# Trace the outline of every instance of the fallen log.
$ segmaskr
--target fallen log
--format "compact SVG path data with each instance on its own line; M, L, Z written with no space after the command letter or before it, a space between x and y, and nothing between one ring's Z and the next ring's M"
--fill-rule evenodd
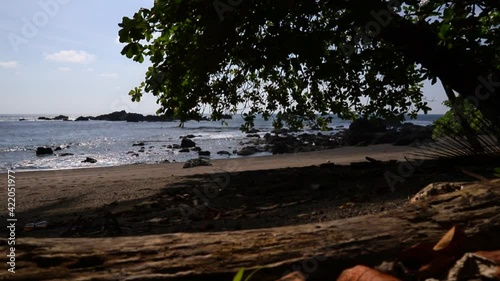
M388 211L379 214L321 223L265 229L212 233L183 233L136 237L100 238L67 238L45 239L21 238L16 243L16 274L11 274L4 269L0 273L0 280L181 280L230 280L241 267L250 270L261 267L251 280L275 280L292 271L301 270L311 280L333 280L344 269L356 264L375 265L384 260L390 260L401 250L421 241L437 241L452 225L461 224L466 229L468 251L500 249L500 180L469 185L458 191L427 198L398 210ZM10 246L3 239L0 243L0 253L7 253Z

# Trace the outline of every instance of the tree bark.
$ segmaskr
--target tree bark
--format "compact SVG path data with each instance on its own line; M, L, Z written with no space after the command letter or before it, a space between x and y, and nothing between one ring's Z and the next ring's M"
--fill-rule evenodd
M308 280L331 280L345 268L358 264L375 265L384 260L392 260L400 250L422 241L437 241L452 225L465 224L468 250L487 250L500 248L500 180L473 184L460 191L432 197L415 204L409 204L402 209L385 212L379 214L315 224L230 232L189 234L183 233L136 237L45 239L22 238L17 240L16 265L16 274L10 274L5 269L0 272L0 280L200 280L231 280L240 267L244 267L249 271L255 268L262 267L252 280L276 280L290 271L300 270L308 276ZM6 241L1 240L0 252L8 253Z

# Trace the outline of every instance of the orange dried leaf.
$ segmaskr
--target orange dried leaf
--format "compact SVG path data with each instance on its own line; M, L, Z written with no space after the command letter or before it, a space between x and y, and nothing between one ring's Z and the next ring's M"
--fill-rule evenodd
M439 275L443 274L449 270L454 263L455 262L455 258L454 257L446 256L442 256L433 260L429 263L425 265L424 265L418 270L417 275L419 279L424 280L433 277L438 279Z
M491 261L500 266L500 250L496 250L498 251L480 251L474 253L477 255L483 257Z
M455 256L458 258L463 254L462 250L465 243L465 232L461 227L457 226L453 226L440 240L433 248L434 251L444 252L448 255Z
M344 270L340 275L336 281L399 281L401 280L390 275L385 274L371 268L359 265L352 268Z
M440 240L434 247L433 250L435 251L439 251L445 249L452 241L455 234L456 227L454 225Z

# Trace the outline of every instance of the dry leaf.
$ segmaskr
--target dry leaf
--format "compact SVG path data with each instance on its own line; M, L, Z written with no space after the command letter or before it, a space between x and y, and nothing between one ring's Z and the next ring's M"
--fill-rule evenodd
M496 250L498 251L480 251L473 253L479 256L483 257L494 262L496 264L500 266L500 250Z
M376 270L362 265L359 265L352 268L343 271L338 278L337 281L400 281L400 279L394 277L380 272Z
M453 226L440 240L433 248L434 251L438 251L450 256L455 256L457 259L464 254L465 237L465 233L463 229L459 226Z
M447 256L441 256L437 258L436 258L427 264L424 265L418 270L417 275L420 280L425 280L432 277L439 277L440 275L444 275L449 269L452 266L456 259L455 257Z

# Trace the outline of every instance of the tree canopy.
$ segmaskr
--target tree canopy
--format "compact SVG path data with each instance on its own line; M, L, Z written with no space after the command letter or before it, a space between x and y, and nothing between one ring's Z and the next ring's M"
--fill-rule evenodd
M429 108L422 93L423 81L430 79L435 83L438 79L474 105L495 124L500 124L495 108L500 108L500 99L495 92L500 87L500 2L496 0L431 1L389 0L354 1L350 0L315 1L265 0L157 0L151 9L142 8L132 18L124 16L119 33L121 42L126 43L121 54L142 63L147 57L151 62L143 83L131 91L132 100L139 101L144 93L150 93L157 97L160 113L175 115L183 120L200 118L205 109L210 107L212 119L220 119L224 113L234 113L244 107L247 127L251 127L255 114L261 114L266 118L274 117L278 127L284 120L291 126L300 127L304 121L314 121L323 126L332 112L342 118L352 118L356 116L399 116L405 113L427 112Z

